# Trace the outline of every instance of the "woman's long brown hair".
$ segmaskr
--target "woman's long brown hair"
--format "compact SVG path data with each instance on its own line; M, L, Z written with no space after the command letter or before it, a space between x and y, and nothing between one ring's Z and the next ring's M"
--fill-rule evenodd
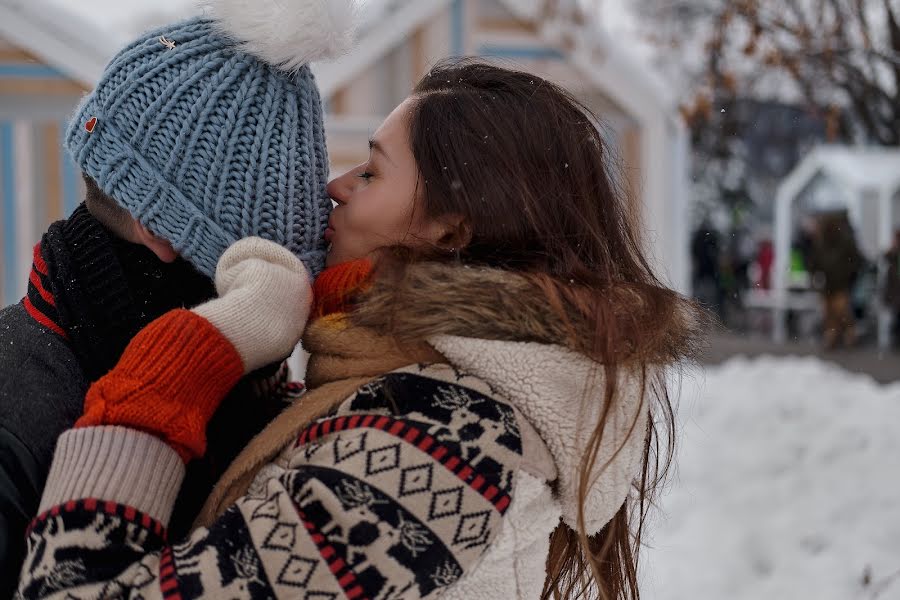
M637 564L647 510L666 473L673 454L674 417L660 366L675 364L693 353L701 315L694 305L666 287L656 278L642 250L636 214L614 175L616 163L607 150L598 118L561 87L528 73L507 69L473 59L450 59L439 64L416 86L409 122L411 146L420 174L418 209L431 219L449 215L461 217L461 230L443 242L452 249L449 260L516 271L525 274L543 294L570 334L566 342L601 364L605 403L579 467L579 527L575 531L561 522L551 536L543 597L563 598L593 596L608 599L639 598ZM598 464L602 467L614 457L598 455L606 417L615 404L617 371L624 366L642 375L646 411L651 411L641 472L635 482L635 495L600 532L585 531L583 505Z

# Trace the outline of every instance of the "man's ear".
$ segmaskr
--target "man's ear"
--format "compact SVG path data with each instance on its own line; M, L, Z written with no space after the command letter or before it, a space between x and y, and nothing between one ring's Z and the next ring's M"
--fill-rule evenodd
M174 249L169 241L163 239L155 235L141 223L135 219L134 224L135 242L143 245L150 249L163 263L172 263L178 258L178 254Z

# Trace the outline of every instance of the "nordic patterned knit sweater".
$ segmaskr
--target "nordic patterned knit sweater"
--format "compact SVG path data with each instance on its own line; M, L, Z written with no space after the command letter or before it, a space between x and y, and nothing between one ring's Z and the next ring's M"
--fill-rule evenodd
M82 427L61 436L48 486L29 534L29 556L20 585L21 597L250 598L539 598L551 532L561 520L575 525L577 472L584 446L603 403L602 368L564 345L566 327L552 315L539 291L522 278L504 271L425 264L411 268L402 300L398 302L392 286L374 283L350 313L321 316L308 326L303 342L312 353L307 396L281 414L237 459L225 490L212 500L207 524L185 539L170 539L165 530L184 472L180 452L187 446L124 427ZM193 397L221 394L240 373L240 362L228 340L199 315L179 310L150 325L134 341L119 366L90 392L107 396L136 392L134 377L179 383L160 387L166 394ZM597 460L598 471L585 503L586 526L597 533L621 507L639 470L648 411L636 378L623 373ZM403 344L377 331L388 318Z

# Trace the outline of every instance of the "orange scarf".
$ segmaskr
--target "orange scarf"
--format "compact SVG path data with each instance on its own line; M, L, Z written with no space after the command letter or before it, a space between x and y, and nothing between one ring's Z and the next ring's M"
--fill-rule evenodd
M316 279L313 285L314 301L311 317L311 321L325 316L349 311L355 294L366 287L373 269L372 263L369 259L365 258L339 264L325 269Z

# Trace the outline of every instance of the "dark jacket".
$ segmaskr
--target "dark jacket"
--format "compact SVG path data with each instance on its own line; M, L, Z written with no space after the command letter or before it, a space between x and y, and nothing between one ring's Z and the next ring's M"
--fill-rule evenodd
M895 249L887 252L884 258L886 264L886 268L882 299L885 305L895 311L900 311L900 250Z
M864 259L859 250L852 230L844 217L840 216L829 216L822 220L822 233L815 245L812 257L811 271L820 273L824 280L824 287L823 292L827 295L849 292L856 280L864 265Z
M0 310L0 598L10 598L14 590L25 549L25 528L35 515L58 436L80 416L87 383L77 360L63 338L35 321L21 303Z

